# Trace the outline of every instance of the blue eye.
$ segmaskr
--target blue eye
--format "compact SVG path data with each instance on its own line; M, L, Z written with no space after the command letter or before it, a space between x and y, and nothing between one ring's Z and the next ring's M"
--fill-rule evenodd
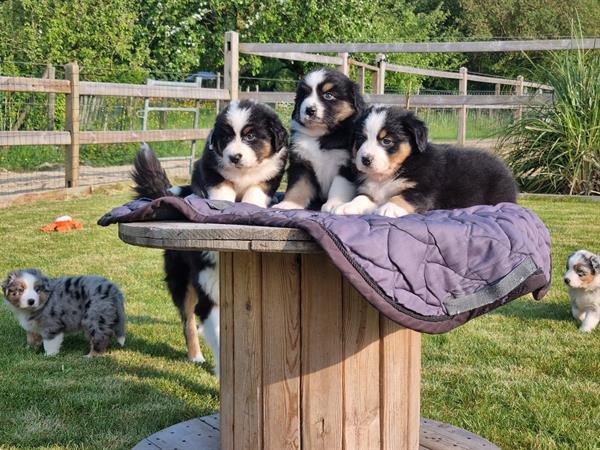
M384 138L380 141L383 146L389 146L393 144L393 141L390 139L386 137L387 138Z
M330 101L335 99L334 95L329 92L325 92L323 95L323 98L326 100Z
M251 132L244 136L244 140L248 142L253 142L256 138L255 134Z

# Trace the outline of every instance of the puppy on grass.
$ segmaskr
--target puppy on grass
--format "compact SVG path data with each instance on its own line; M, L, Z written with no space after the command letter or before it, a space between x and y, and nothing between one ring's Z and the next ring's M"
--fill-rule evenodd
M564 281L568 287L569 294L572 302L572 314L575 319L581 322L579 330L583 332L590 333L594 330L600 321L600 256L594 254L585 250L580 250L568 256Z
M91 348L88 357L104 354L113 334L122 347L125 341L125 318L123 294L113 282L98 276L65 277L50 279L37 269L23 269L8 273L7 279L1 283L6 305L13 311L20 324L27 331L27 342L30 347L37 347L42 341L46 356L55 355L59 352L65 333L83 330L90 340Z
M447 145L436 145L428 142L428 132L425 124L412 113L397 107L373 106L360 115L354 130L353 154L358 184L356 197L350 202L338 206L332 211L337 214L369 214L373 213L390 217L399 217L413 213L422 213L430 210L462 208L478 205L493 205L503 202L516 202L517 186L510 172L500 159L483 151L459 148Z

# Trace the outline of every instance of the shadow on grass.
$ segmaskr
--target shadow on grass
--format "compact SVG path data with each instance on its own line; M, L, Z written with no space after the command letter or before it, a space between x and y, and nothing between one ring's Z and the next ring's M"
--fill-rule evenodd
M150 316L144 315L128 315L127 318L128 323L149 325L150 324L163 324L170 325L174 322L172 320L168 320L158 319Z
M564 303L547 302L542 301L517 301L496 310L491 313L508 317L514 317L526 320L533 320L537 319L561 321L573 321L570 309L570 303Z

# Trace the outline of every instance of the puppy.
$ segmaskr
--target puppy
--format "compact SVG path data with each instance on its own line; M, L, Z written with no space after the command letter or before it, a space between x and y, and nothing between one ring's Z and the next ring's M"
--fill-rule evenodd
M364 103L358 86L347 77L338 71L329 69L319 69L308 74L299 84L296 94L294 109L292 114L291 131L290 165L288 169L288 185L283 201L274 207L285 209L319 209L330 212L337 206L351 200L355 194L351 157L351 144L353 123L357 116L364 108Z
M390 217L399 217L412 213L421 213L429 210L460 208L483 204L492 205L502 202L516 202L517 186L510 172L499 158L483 151L462 149L446 145L435 145L428 142L426 125L412 113L397 107L374 106L370 108L358 119L355 131L353 150L357 181L357 196L351 201L333 209L335 214L367 214L374 213Z
M173 187L160 163L148 146L142 146L136 157L132 174L138 199L144 197L153 199L170 195L181 196L192 193L215 200L242 201L266 208L278 187L285 169L287 146L287 132L275 113L266 106L247 101L231 102L218 116L201 158L195 163L191 186ZM164 264L167 286L173 301L181 316L189 360L200 363L205 361L198 342L198 331L203 334L215 358L215 373L219 377L219 310L218 253L205 251L196 252L167 250L164 254ZM200 318L202 326L196 327L196 315Z
M27 332L27 344L34 348L42 341L46 356L52 356L59 352L65 333L83 330L90 340L91 348L88 357L104 353L113 334L122 347L125 341L125 324L124 297L116 284L102 277L92 276L65 277L50 279L37 269L24 269L8 273L7 279L3 281L2 288L6 304L15 314L20 324Z
M580 331L590 333L594 330L600 321L600 256L594 254L585 250L580 250L568 256L564 281L568 287L568 291L572 302L572 314L575 319L581 322Z

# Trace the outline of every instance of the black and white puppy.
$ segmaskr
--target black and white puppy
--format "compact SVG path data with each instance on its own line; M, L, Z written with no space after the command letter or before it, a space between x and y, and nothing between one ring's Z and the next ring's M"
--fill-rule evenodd
M450 209L481 205L492 205L503 202L516 202L517 186L510 172L500 159L484 151L454 147L449 145L436 145L428 142L428 132L425 124L412 113L397 107L374 106L365 111L359 119L355 131L355 141L353 147L355 167L357 171L357 195L353 200L334 209L335 214L377 214L392 217L399 217L412 213L420 213L434 209Z
M364 108L364 103L358 86L338 70L320 69L307 74L297 87L294 109L292 114L291 131L290 165L288 169L288 185L283 201L274 207L285 209L319 209L330 212L336 207L352 199L355 194L351 157L351 148L353 124L357 116Z
M215 200L242 201L266 208L278 187L285 169L287 146L287 133L275 112L266 106L249 101L231 102L218 116L201 158L195 163L191 186L173 187L159 161L148 146L143 145L136 157L132 174L138 198L157 198L170 195L183 195L193 192L200 196ZM208 251L192 252L167 250L164 254L164 266L168 290L181 316L187 347L188 358L195 362L205 362L198 341L198 330L204 336L213 353L216 365L215 372L219 376L219 312L218 253ZM196 327L196 315L200 318L202 326Z
M34 348L42 341L46 356L52 356L59 352L65 333L83 330L90 341L90 351L88 356L103 355L114 335L122 347L125 341L125 325L124 296L116 284L102 277L96 276L75 276L50 279L37 269L23 269L10 272L1 285L5 301L27 333L27 344Z
M572 314L575 319L581 322L579 330L583 332L590 333L595 329L600 321L600 256L585 250L579 250L568 257L564 278L572 303Z

